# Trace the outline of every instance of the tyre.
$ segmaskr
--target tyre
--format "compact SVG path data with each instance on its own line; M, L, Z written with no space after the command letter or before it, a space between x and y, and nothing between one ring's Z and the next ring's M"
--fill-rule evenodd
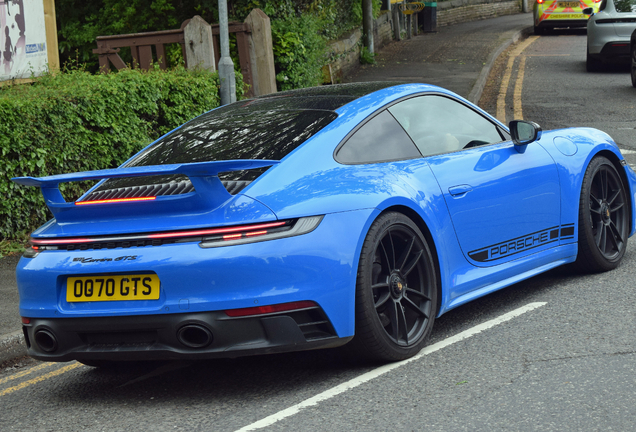
M597 156L590 163L586 170L582 186L580 199L578 237L578 256L575 264L581 270L588 272L599 272L611 270L617 267L625 253L629 231L630 207L626 191L620 176L613 164L605 157Z
M541 27L534 26L534 34L537 35L544 35L545 33L545 29Z
M357 275L355 337L347 348L359 359L382 361L396 361L408 358L418 353L425 344L432 328L437 311L437 281L436 270L430 250L419 228L407 217L400 213L391 212L380 216L372 225L363 243Z
M636 44L633 43L631 47L631 78L632 86L636 88Z
M587 72L597 72L601 71L603 67L603 62L591 56L589 52L589 46L587 50L586 61L586 68Z

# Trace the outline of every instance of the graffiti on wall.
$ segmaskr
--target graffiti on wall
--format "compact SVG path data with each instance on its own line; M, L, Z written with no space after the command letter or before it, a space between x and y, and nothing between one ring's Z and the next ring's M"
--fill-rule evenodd
M47 71L48 60L46 46L46 33L44 15L44 9L42 0L0 0L0 81L38 76Z

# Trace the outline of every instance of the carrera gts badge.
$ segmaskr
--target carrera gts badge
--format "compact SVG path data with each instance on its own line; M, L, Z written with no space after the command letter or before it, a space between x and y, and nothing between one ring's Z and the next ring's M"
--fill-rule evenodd
M113 258L100 258L96 259L89 257L78 257L73 259L73 262L88 263L101 262L124 261L128 261L135 260L140 256L135 255L133 256L124 256Z

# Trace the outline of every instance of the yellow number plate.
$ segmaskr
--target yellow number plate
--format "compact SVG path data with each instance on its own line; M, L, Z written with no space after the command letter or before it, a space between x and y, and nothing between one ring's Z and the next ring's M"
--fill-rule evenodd
M564 2L558 2L558 7L563 8L575 8L580 6L580 4L579 2L571 1L566 1Z
M106 301L137 300L154 300L159 299L160 291L160 282L159 277L155 274L142 274L140 275L121 275L99 276L77 277L68 277L67 282L66 299L68 303L75 302Z

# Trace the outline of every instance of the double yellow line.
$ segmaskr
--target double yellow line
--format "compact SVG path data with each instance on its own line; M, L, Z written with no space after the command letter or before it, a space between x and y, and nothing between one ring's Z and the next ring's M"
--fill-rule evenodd
M14 392L62 374L78 367L83 366L79 363L76 362L71 364L37 377L1 391L0 392L0 397L10 394ZM18 379L51 366L55 365L55 363L45 363L40 365L36 366L2 379L0 379L0 385L4 384L13 380Z
M513 119L519 120L523 119L522 104L521 100L522 96L523 82L525 71L526 56L521 53L531 44L538 39L538 36L532 36L520 43L511 51L502 81L497 99L497 110L496 117L505 124L506 122L506 97L512 74L513 67L516 59L520 57L519 66L513 94Z

